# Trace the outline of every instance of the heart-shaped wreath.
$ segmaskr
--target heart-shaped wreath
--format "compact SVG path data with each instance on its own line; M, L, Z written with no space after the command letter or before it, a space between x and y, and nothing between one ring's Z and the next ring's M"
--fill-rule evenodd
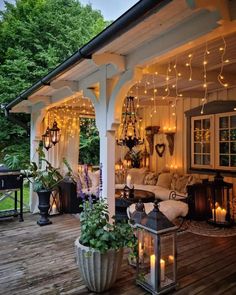
M161 144L157 144L155 145L155 149L159 157L162 157L165 151L165 144L163 143Z

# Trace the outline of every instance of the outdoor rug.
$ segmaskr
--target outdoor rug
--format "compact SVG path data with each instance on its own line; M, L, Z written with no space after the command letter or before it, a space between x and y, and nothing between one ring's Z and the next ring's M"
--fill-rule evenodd
M186 220L182 226L182 229L189 232L199 235L205 236L216 237L227 237L236 236L236 225L226 228L216 227L210 224L205 221L191 221L187 220L187 222Z

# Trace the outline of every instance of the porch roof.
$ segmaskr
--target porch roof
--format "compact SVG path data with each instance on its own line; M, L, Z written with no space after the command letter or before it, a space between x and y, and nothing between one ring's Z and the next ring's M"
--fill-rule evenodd
M79 83L85 78L98 71L101 65L107 65L108 72L112 77L117 73L108 58L103 60L98 58L103 54L109 54L126 59L121 71L129 69L135 66L143 66L145 59L139 60L139 55L138 50L158 39L161 43L165 35L174 29L196 20L203 25L207 21L207 33L219 26L218 21L223 18L217 7L211 8L201 7L196 4L199 1L193 1L177 0L179 1L163 0L156 1L148 0L141 0L108 27L43 78L25 91L20 94L19 96L6 106L6 113L13 112L31 112L31 107L42 101L48 101L48 104L52 104L57 100L53 98L60 92L60 97L73 95L73 87L81 94ZM62 86L66 80L66 87ZM204 34L199 31L199 35ZM180 45L177 42L176 46Z

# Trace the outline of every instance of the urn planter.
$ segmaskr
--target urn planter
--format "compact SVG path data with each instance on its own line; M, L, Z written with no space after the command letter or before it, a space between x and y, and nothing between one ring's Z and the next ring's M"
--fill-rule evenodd
M123 248L118 250L111 249L104 253L102 253L98 250L87 247L79 243L79 237L75 242L76 261L78 265L83 279L85 283L89 290L100 293L106 290L110 289L115 282L119 273L121 267L123 255Z
M40 211L40 218L37 222L38 225L43 226L48 225L52 223L49 219L48 216L49 215L48 213L50 206L50 200L51 190L43 190L37 192L39 200L39 204L38 207Z

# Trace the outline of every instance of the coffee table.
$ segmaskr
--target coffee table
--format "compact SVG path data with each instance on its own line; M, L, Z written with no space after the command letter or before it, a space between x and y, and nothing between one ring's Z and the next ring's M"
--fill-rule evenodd
M134 196L133 198L129 198L123 197L121 195L123 191L123 189L116 189L115 191L116 195L115 202L115 217L116 221L127 220L128 220L127 211L127 206L128 208L131 204L136 203L140 200L144 203L153 202L155 201L155 194L149 191L137 189L134 189Z

